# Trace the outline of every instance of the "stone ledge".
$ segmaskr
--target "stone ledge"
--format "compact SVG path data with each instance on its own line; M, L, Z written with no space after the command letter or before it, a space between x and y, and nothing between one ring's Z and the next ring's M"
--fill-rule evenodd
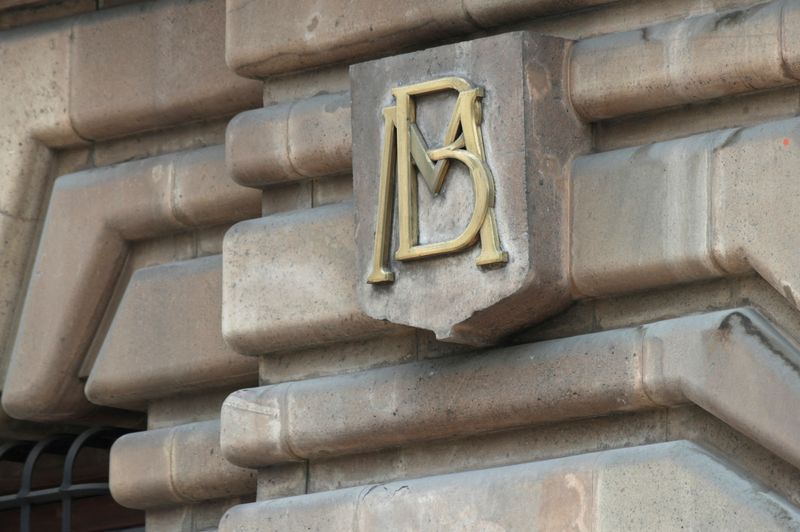
M233 180L244 186L261 187L310 178L329 176L349 172L352 167L350 113L350 92L316 96L307 99L244 112L233 118L228 125L226 136L226 162L229 174Z
M743 9L705 15L648 27L638 30L607 35L579 41L574 45L569 65L570 95L576 110L584 119L592 121L792 84L800 82L800 5L790 0L778 0Z
M666 530L687 529L800 530L800 514L790 504L707 451L686 441L674 442L587 454L539 462L338 490L237 506L228 511L220 522L220 531L296 531L321 528L328 530L391 530L401 523L410 529L541 530Z
M256 472L232 465L223 458L219 448L219 421L206 421L129 434L118 439L110 450L109 485L114 499L124 506L140 509L148 509L192 503L241 495L255 494L257 479Z
M29 250L34 241L52 161L52 150L84 144L88 139L99 140L131 134L145 129L164 128L183 122L229 115L260 104L262 83L241 79L227 69L224 59L224 0L168 0L143 3L2 32L3 55L0 59L0 98L5 103L0 123L0 241L7 243L0 271L0 349L8 357L15 309L19 307ZM159 68L152 68L151 62L160 59Z
M148 401L189 392L224 388L231 389L258 383L258 364L255 359L241 356L226 345L221 333L222 258L218 255L140 269L133 274L111 324L85 387L86 396L94 404L144 410Z
M370 318L359 309L356 298L355 247L353 240L353 211L351 203L342 203L265 217L236 224L226 234L223 245L223 261L222 329L225 340L240 353L253 355L344 340L353 340L390 332L401 327Z
M69 113L74 128L85 139L104 139L180 123L225 116L260 105L263 84L236 76L227 67L224 60L225 34L225 2L221 0L168 0L99 11L77 18L72 29L73 37L70 47L70 76Z
M483 0L426 2L418 0L400 3L369 0L340 0L321 4L314 2L277 3L267 0L229 0L227 4L226 57L229 67L242 76L263 77L356 59L393 53L401 49L444 40L482 30L486 27L515 22L525 18L561 13L595 5L611 3L615 0L572 0L567 3L551 0L538 0L522 2L518 0L496 0L489 2Z
M695 403L793 464L800 465L800 445L794 436L800 431L800 421L791 409L775 413L774 404L794 404L800 400L800 380L791 369L800 349L753 310L737 309L662 321L636 328L622 329L490 351L469 357L452 357L351 374L298 381L234 392L223 404L221 418L221 447L227 459L241 466L256 467L297 460L360 453L418 442L501 430L547 422L691 403Z
M597 297L755 271L796 307L800 301L800 278L796 269L799 221L795 204L800 188L795 172L800 165L800 119L793 118L744 128L731 129L638 147L584 156L575 160L572 171L572 274L575 297Z
M257 191L238 186L227 179L224 171L223 148L219 146L167 155L64 176L55 183L28 289L2 398L2 405L10 415L22 419L42 421L73 419L82 416L93 408L86 398L78 373L86 349L95 331L127 253L127 242L182 232L193 227L233 222L260 214L260 196Z

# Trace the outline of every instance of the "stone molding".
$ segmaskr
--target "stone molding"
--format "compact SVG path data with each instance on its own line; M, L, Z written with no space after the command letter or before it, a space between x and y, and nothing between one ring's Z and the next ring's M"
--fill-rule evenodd
M602 296L755 271L796 307L800 301L800 280L796 267L800 222L794 200L800 192L796 171L800 164L800 119L792 118L743 128L731 129L638 147L578 157L573 163L572 274L575 298Z
M289 382L234 392L224 402L221 414L221 447L227 459L240 466L256 468L284 462L366 452L430 440L456 437L555 421L695 403L796 466L800 464L800 446L795 436L800 430L800 421L791 409L775 410L775 404L795 404L800 398L800 381L796 372L800 351L795 344L752 309L736 309L667 320L641 326L487 351L471 356L449 357L350 374Z
M193 392L224 388L228 390L258 382L258 364L255 359L240 356L224 342L221 331L222 260L220 254L138 269L129 281L85 386L85 395L94 404L143 410L151 400Z
M226 223L257 216L260 212L260 196L256 191L238 186L227 178L224 169L223 148L219 146L156 157L63 176L56 181L48 209L2 397L2 405L10 415L23 419L46 421L80 418L93 408L86 398L78 371L127 254L127 242L182 232L194 227Z
M4 245L0 276L0 349L5 357L10 357L13 320L23 291L28 256L41 216L41 203L46 194L47 180L53 158L52 150L83 145L91 141L117 137L149 129L169 127L187 121L220 117L260 104L261 83L240 78L227 70L223 52L224 0L167 0L109 10L3 32L3 52L0 56L0 95L7 104L0 118L0 241ZM138 68L161 57L160 68ZM121 67L136 68L134 75L121 75ZM191 72L192 84L185 83L185 73ZM126 33L119 27L131 24Z
M409 529L542 530L674 530L684 527L688 529L800 530L800 514L783 498L740 473L737 469L697 445L684 440L673 442L606 451L524 464L363 486L240 505L229 510L220 521L219 532L292 531L319 529L338 531L396 529L400 523Z
M585 121L594 121L760 90L799 84L800 73L800 23L800 5L791 0L777 0L749 8L693 17L673 22L654 25L638 30L610 34L576 41L567 62L570 102ZM243 185L261 187L288 181L348 172L351 168L349 138L349 95L337 92L242 113L230 122L226 144L228 168L233 179ZM297 165L309 165L317 170L301 172ZM742 65L728 66L731 56L741 61ZM298 126L311 126L302 134ZM730 50L732 44L743 50Z
M513 23L525 18L557 14L598 5L612 3L616 0L572 0L566 3L555 0L496 0L489 2L482 0L446 0L433 3L417 0L402 3L378 2L371 0L338 0L321 4L311 2L278 4L267 0L229 0L227 4L226 55L228 66L239 75L259 78L356 59L396 53L404 48L469 34L506 23Z
M103 140L137 132L162 128L184 123L221 117L260 105L262 93L262 83L244 79L229 71L224 61L224 19L225 2L221 0L168 0L99 11L76 18L71 32L69 113L74 128L83 139Z
M109 472L109 485L114 499L124 506L140 509L149 509L256 493L257 472L233 465L224 459L219 448L219 421L204 421L166 428L128 434L118 439L111 449Z
M231 179L244 186L263 187L310 178L330 176L350 172L352 164L352 146L350 120L350 92L332 94L325 94L284 104L275 105L240 113L229 122L226 133L226 165Z
M794 173L800 165L800 119L791 118L741 128L729 129L646 145L576 157L571 166L570 268L572 299L614 295L755 271L796 307L800 299L800 281L796 273L797 226L793 199L799 186ZM264 343L248 347L248 352L268 352L272 347ZM235 301L228 300L226 314L236 313ZM784 215L777 224L772 214L776 208ZM297 219L318 215L313 209ZM364 282L353 273L352 283Z
M798 83L800 79L800 5L794 0L777 0L742 9L694 17L631 31L606 35L578 41L573 48L569 64L570 96L576 111L587 121L593 121Z
M791 175L798 143L793 119L722 131L613 152L578 156L571 167L571 220L563 220L561 229L570 234L571 258L565 259L557 274L531 276L550 289L571 276L572 286L563 286L551 302L538 290L540 306L514 307L533 299L522 292L502 300L508 312L489 326L481 325L486 305L459 309L469 318L454 325L415 321L416 309L388 312L389 305L378 297L394 297L395 291L383 293L357 282L362 306L373 317L435 330L440 338L477 345L490 344L511 331L555 313L573 299L620 294L655 287L757 271L794 305L800 300L794 272L795 222L790 215L774 228L764 217L775 204L788 213L793 212L790 200L796 184ZM566 60L563 84L568 85L570 101L585 120L597 120L730 95L797 84L800 67L800 36L793 21L800 18L800 3L778 0L743 9L708 14L576 42ZM226 159L232 178L247 186L264 187L349 171L348 94L320 95L245 113L234 119L227 130ZM753 161L777 160L768 170L773 179L768 185L750 178L762 163L737 164L748 158ZM371 219L357 219L359 252L363 253ZM355 167L355 193L357 200L364 194L360 167ZM557 199L547 206L528 209L539 213L559 209ZM364 122L353 116L353 130L363 138ZM274 347L264 344L248 348L253 352L270 352ZM559 233L540 221L533 227L545 227L548 235ZM365 164L363 153L354 155L360 166ZM408 56L436 53L441 47ZM589 150L576 145L578 155ZM553 194L546 192L536 196L550 198ZM648 235L640 245L638 235ZM547 258L559 255L547 250Z
M401 327L370 318L361 311L357 302L354 269L353 212L352 203L341 203L269 216L236 224L224 235L223 252L222 330L225 340L238 352L249 355L259 355L265 352L365 338L391 332Z

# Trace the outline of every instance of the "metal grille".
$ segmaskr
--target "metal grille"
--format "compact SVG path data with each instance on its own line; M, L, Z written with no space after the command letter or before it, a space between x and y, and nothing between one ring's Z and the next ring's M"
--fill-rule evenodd
M93 427L77 435L71 434L54 435L37 442L20 441L7 443L0 445L0 461L19 462L23 463L18 492L0 496L0 512L19 510L19 531L26 532L42 529L43 525L34 526L32 519L32 510L34 506L60 502L60 519L62 532L67 532L91 529L85 523L77 527L73 522L73 507L76 501L83 499L105 497L104 502L97 507L99 520L101 514L106 519L111 504L107 468L102 472L102 482L73 483L75 463L81 451L87 448L109 449L116 438L126 432L113 428ZM63 467L60 485L33 490L34 476L37 466L44 455L59 455L64 457ZM119 523L124 526L135 524L136 518L131 522L131 510L114 505L126 518ZM55 531L55 523L50 524L47 529Z

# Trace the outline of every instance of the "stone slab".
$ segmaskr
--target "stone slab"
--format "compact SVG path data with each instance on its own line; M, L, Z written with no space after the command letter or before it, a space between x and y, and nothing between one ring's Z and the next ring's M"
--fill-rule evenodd
M225 63L225 2L221 0L168 0L159 2L151 2L96 12L78 19L73 30L71 56L70 116L75 128L84 138L103 139L183 122L222 116L260 105L262 84L241 78L229 71Z
M222 329L225 340L240 353L253 355L368 337L391 331L396 327L365 315L357 305L354 269L353 216L352 203L341 203L273 215L236 224L226 234L223 246L223 261Z
M295 531L323 528L330 531L369 530L569 530L573 529L602 531L635 530L669 531L681 529L756 530L800 530L800 513L785 500L704 449L685 441L678 441L497 468L371 485L238 506L228 511L220 522L220 532Z
M257 382L258 369L256 360L239 355L224 343L220 327L222 271L222 258L218 255L136 270L129 283L86 383L85 392L90 401L102 405L124 407L139 407L156 398L242 386Z

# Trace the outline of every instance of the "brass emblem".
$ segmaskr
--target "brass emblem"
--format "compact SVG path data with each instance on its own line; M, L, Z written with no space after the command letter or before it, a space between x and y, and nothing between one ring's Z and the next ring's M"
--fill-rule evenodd
M493 176L486 162L480 125L482 120L481 101L483 90L458 77L447 77L393 89L396 105L384 108L384 141L380 173L379 202L371 273L366 282L376 284L394 282L394 274L389 268L389 249L391 245L394 196L394 179L396 171L399 246L394 258L401 261L414 260L462 251L472 246L480 239L481 250L476 263L481 266L507 263L509 255L501 249L494 209L495 195ZM442 242L419 244L417 180L414 165L433 195L440 193L452 159L466 165L472 179L474 195L474 207L470 220L462 233L453 239ZM414 97L448 90L458 91L458 97L441 147L429 149L416 123L416 106Z

